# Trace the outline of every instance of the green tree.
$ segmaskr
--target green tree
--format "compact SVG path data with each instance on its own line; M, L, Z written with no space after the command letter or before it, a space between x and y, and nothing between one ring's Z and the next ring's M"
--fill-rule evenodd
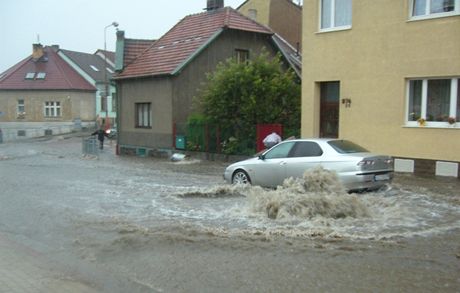
M283 68L283 64L280 56L271 57L265 52L246 63L238 63L232 59L218 65L216 71L207 76L208 81L198 100L203 113L207 120L211 123L218 124L223 132L235 137L239 140L250 139L255 140L255 125L262 123L277 123L282 124L288 135L298 134L300 127L300 84L296 75L291 69L287 70Z

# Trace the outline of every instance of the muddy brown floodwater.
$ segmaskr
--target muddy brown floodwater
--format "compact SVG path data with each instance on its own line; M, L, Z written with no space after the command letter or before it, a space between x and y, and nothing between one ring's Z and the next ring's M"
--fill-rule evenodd
M87 243L91 259L116 271L123 271L155 292L458 292L460 287L460 213L458 181L446 179L426 179L400 174L391 187L376 193L346 194L334 175L320 168L306 174L304 179L290 180L276 190L267 190L259 187L233 186L222 184L199 187L192 185L173 188L166 191L159 198L152 196L149 214L155 214L154 218L115 218L99 223L97 230L103 235L111 235L111 241L104 240ZM200 172L216 172L208 165L198 162L188 165L173 165L182 174ZM170 162L156 162L157 167Z
M304 178L287 180L283 186L275 190L246 186L228 186L223 181L222 176L226 163L190 160L174 163L166 159L116 157L110 144L98 158L81 156L81 138L68 138L0 145L0 160L4 195L0 207L0 231L54 259L69 271L76 271L90 283L105 292L460 292L460 180L445 178L423 178L397 173L394 183L378 192L347 195L333 173L319 168L305 174ZM125 287L107 286L108 276L118 279ZM16 178L28 178L19 182Z

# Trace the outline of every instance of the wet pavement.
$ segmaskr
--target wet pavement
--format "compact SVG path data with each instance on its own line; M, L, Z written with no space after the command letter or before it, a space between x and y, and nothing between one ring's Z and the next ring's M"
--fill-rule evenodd
M299 182L290 182L277 190L235 187L224 184L222 174L227 163L202 161L192 159L175 163L165 159L114 156L114 144L109 142L98 156L81 156L82 137L52 137L0 145L0 173L2 180L0 203L0 252L9 250L18 256L18 262L27 264L23 255L28 251L40 256L36 262L49 270L41 270L46 278L54 280L66 280L81 292L175 292L391 292L399 291L436 292L460 292L460 180L449 178L421 178L398 173L393 184L376 193L346 194L337 186L327 190L305 190ZM331 175L319 170L314 176L326 178ZM23 274L19 278L32 279ZM0 267L5 268L3 260Z
M55 265L34 250L7 239L0 234L0 292L9 293L58 293L62 292L77 293L96 293L100 291L95 288L93 288L91 284L87 284L61 272L55 269Z

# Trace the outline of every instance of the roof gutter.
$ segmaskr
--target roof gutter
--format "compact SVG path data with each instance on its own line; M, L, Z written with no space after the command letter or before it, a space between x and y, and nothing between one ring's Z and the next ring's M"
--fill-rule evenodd
M177 67L172 73L172 75L176 75L180 73L190 62L202 52L216 39L221 35L225 28L221 28L217 31L202 45L191 55L183 62L177 66Z
M119 77L115 76L111 79L115 81L131 80L136 79L155 78L159 78L168 77L172 75L168 73L162 73L160 74L152 74L134 75L125 76Z

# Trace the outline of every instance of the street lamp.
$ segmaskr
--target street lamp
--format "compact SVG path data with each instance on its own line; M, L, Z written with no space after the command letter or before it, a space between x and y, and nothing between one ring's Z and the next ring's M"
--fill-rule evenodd
M109 25L105 26L104 31L104 72L105 96L105 102L104 104L106 112L106 129L108 129L110 125L109 120L108 110L108 106L109 86L107 76L107 50L106 33L108 28L112 26L116 28L117 28L119 24L118 23L114 21Z

